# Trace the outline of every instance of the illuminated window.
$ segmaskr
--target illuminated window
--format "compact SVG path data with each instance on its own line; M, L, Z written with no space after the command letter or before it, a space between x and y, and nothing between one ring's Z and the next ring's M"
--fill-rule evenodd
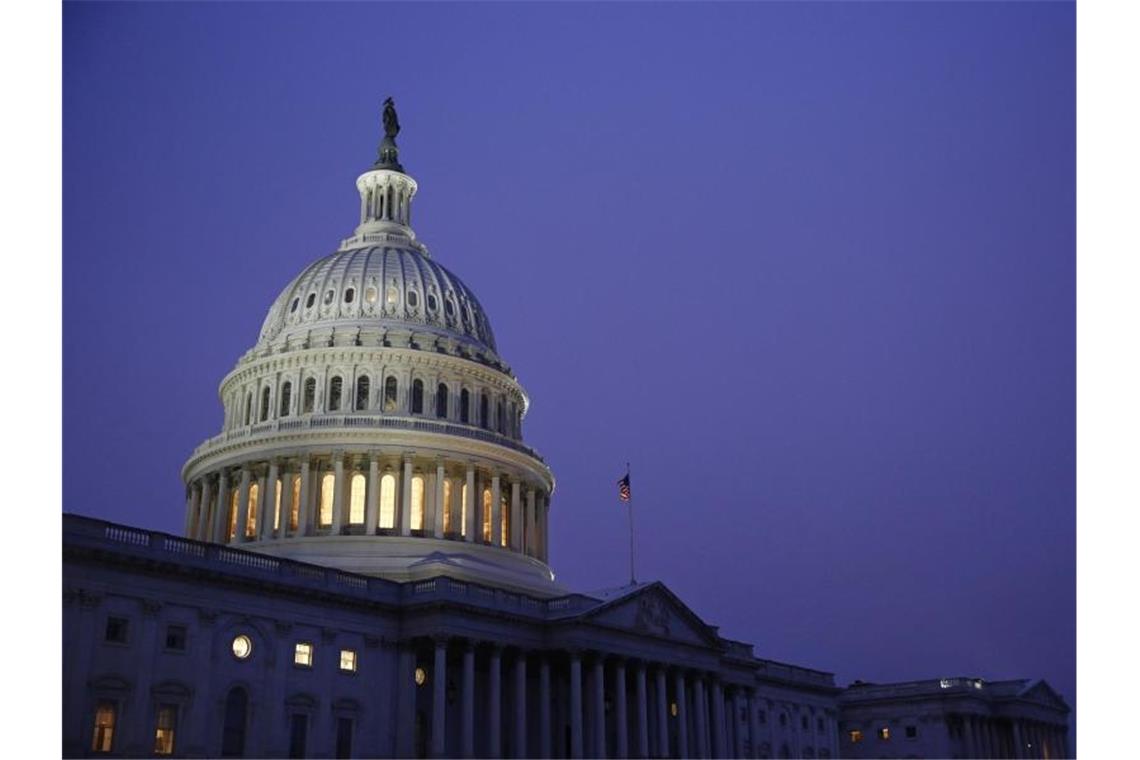
M287 381L282 384L279 407L279 417L289 417L291 400L291 382Z
M412 388L411 411L415 414L422 414L424 403L424 386L422 380L418 379L413 381Z
M352 524L363 524L365 519L365 502L366 480L363 474L357 473L351 477L350 496L350 507L349 522Z
M289 528L290 531L297 531L299 524L300 502L301 479L297 476L292 476L292 496L290 505Z
M262 422L267 421L269 414L270 389L266 386L262 391L261 398L260 413L259 417Z
M344 303L351 303L354 299L355 292L354 288L349 288L345 290L344 297Z
M315 403L315 388L316 382L315 378L307 378L303 387L303 404L302 413L309 413L313 412Z
M320 494L318 524L321 527L326 527L331 525L333 517L333 501L335 486L335 478L334 474L330 472L323 475L320 484Z
M359 411L367 410L369 405L370 383L370 378L366 376L362 376L357 379L355 403L355 409Z
M450 534L454 532L454 526L452 500L452 485L451 480L445 478L443 482L443 519L444 521L443 530L445 534Z
M365 292L365 300L371 304L376 302L378 298L377 290L373 287L368 287Z
M252 641L247 635L243 634L237 636L233 639L231 647L233 655L237 658L243 660L248 658L252 651Z
M395 477L389 473L381 477L379 507L379 527L382 529L390 529L394 528L395 509L395 490L396 484Z
M326 291L323 301L324 305L328 305L331 304L335 296L335 293L333 289L330 289Z
M174 751L175 734L178 710L176 705L163 703L158 706L156 717L156 728L154 748L154 754L161 755L171 755Z
M890 740L890 731L889 727L881 727L878 732L878 736L880 740Z
M482 524L483 540L486 544L491 542L491 506L492 496L490 488L484 488L482 498Z
M93 740L91 748L92 752L107 753L112 751L116 719L116 703L106 700L100 700L97 705L95 715Z
M469 499L467 485L465 481L461 488L461 504L460 527L460 532L463 537L466 537L467 533L467 519Z
M248 538L256 536L256 523L259 500L259 483L252 483L249 488L247 508L247 521L245 527L245 536Z
M852 730L848 732L849 738L851 743L858 743L863 741L863 734L861 730Z
M238 513L238 509L239 489L233 489L230 494L229 532L228 534L231 541L236 537Z
M399 290L394 286L388 286L386 293L386 301L389 306L393 306L397 304L399 299Z
M313 660L313 645L308 642L298 642L295 647L294 664L303 667L311 667Z
M443 383L439 383L437 387L436 400L436 417L443 419L447 417L448 397L448 389L447 385Z
M410 517L412 530L424 530L424 478L418 474L412 477L411 488L411 513Z
M414 672L414 680L417 686L423 686L426 681L426 673L423 668L417 667Z
M678 714L678 706L676 702L670 702L670 712L671 716L676 717Z
M273 529L276 533L280 528L281 516L282 490L282 481L279 477L275 482L275 502L273 512Z
M501 518L501 546L505 547L508 543L509 531L509 514L510 510L507 503L507 498L505 494L501 494L500 508Z
M341 404L342 386L343 382L341 377L335 376L330 380L329 398L327 407L329 411L339 411Z
M347 649L340 650L340 670L347 672L356 672L357 668L357 656L355 650Z
M394 376L390 376L385 380L384 401L384 411L388 412L392 412L396 411L397 405L398 385L397 380Z
M165 649L169 651L185 651L187 638L187 628L182 625L168 625L166 629L165 642Z
M128 622L127 618L111 616L107 618L105 630L105 635L104 640L108 642L127 644Z

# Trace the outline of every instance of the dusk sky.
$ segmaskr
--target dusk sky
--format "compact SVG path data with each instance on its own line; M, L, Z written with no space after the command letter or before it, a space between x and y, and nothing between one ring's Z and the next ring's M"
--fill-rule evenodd
M63 18L64 510L180 534L186 505L179 470L197 444L222 430L218 383L251 345L274 298L308 262L332 252L359 220L355 178L375 160L381 101L391 94L401 114L400 161L419 184L412 224L437 260L463 278L486 307L502 354L532 398L523 434L555 471L550 554L559 582L581 591L628 581L628 524L615 484L631 461L639 579L661 579L721 634L754 643L756 655L834 672L838 683L960 676L1046 678L1075 708L1075 6L1069 3L539 4L65 4Z

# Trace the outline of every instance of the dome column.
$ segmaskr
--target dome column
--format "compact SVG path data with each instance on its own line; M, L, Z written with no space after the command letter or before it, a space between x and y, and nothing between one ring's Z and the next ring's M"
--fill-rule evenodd
M495 473L492 477L491 530L492 544L497 547L501 546L502 542L501 487L499 474Z
M333 513L330 535L341 535L345 521L345 509L346 501L345 497L344 454L341 450L334 453L333 463L334 467Z
M308 453L301 455L300 474L301 481L300 490L299 521L296 536L306 536L310 534L311 517L311 464L310 457Z
M476 499L475 485L474 464L469 462L466 469L466 514L463 516L466 522L465 531L465 541L469 543L475 541L476 523L476 504L480 500Z
M199 519L195 528L195 532L192 538L199 541L207 541L210 539L211 519L212 514L210 498L212 494L210 487L210 475L205 475L199 481L201 490L199 508Z
M224 470L218 473L218 487L216 497L216 505L214 517L214 524L212 528L213 541L217 543L226 543L228 530L228 516L227 512L228 488L227 476Z
M413 475L413 464L410 455L405 455L403 459L403 468L402 491L400 510L400 536L409 536L411 528L410 523L411 493L411 483Z
M183 535L191 539L197 522L201 491L200 482L194 481L188 490L187 504L186 508Z
M511 502L510 533L509 544L512 551L521 552L522 548L522 527L523 523L520 496L520 483L516 480L512 480L511 487Z
M238 494L237 519L232 539L233 543L240 543L245 540L245 533L248 516L250 483L252 474L248 465L244 465L241 469L241 476ZM231 538L227 534L227 540Z
M529 556L535 556L535 526L535 489L532 487L527 490L524 544L525 553Z
M263 505L260 509L260 535L263 540L270 540L274 534L273 528L275 519L279 521L282 519L277 514L278 488L277 483L279 475L279 461L275 458L270 461L263 498Z
M435 496L433 527L433 536L438 539L443 538L444 532L444 514L445 510L444 499L444 482L446 475L444 465L442 459L437 459L436 467L435 488L434 490Z
M246 540L252 540L256 541L261 533L263 524L265 520L268 488L267 470L263 469L262 474L258 481L258 485L257 498L254 504L255 509L252 514L254 525L253 536L246 536Z
M378 505L379 469L378 452L372 450L368 455L369 465L369 471L367 489L367 498L365 524L365 535L373 535L377 532L378 520Z
M501 650L498 644L491 644L488 666L489 675L488 713L489 757L501 757L501 730L502 726L501 715L502 692L501 687L502 666L501 661Z

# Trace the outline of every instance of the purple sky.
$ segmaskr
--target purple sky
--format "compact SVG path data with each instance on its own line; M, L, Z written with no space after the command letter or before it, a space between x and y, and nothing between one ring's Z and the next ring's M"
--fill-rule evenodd
M420 184L414 225L437 259L472 286L490 315L501 352L532 397L524 434L555 470L551 556L560 580L579 590L620 584L627 579L627 522L614 483L632 461L640 577L662 579L721 633L755 643L757 654L835 672L840 683L967 675L1045 678L1075 706L1075 6L1064 3L929 3L646 5L64 4L64 510L179 533L185 504L178 470L196 444L221 430L217 383L251 344L274 297L310 261L331 252L358 222L354 178L375 159L381 98L391 94L399 105L401 161Z

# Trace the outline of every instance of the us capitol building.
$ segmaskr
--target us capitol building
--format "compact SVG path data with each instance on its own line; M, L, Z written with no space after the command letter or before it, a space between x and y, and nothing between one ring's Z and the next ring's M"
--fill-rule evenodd
M1067 757L1067 704L1043 682L959 678L839 688L830 673L757 657L751 645L723 637L658 581L581 594L560 587L549 564L548 541L554 477L541 455L524 442L523 422L531 401L497 348L489 318L473 292L428 252L410 225L417 184L398 162L396 111L385 103L383 140L375 164L357 178L360 223L335 251L302 269L271 305L256 343L220 383L223 429L192 452L182 471L186 492L184 537L65 514L63 526L63 755L70 757L798 757Z

